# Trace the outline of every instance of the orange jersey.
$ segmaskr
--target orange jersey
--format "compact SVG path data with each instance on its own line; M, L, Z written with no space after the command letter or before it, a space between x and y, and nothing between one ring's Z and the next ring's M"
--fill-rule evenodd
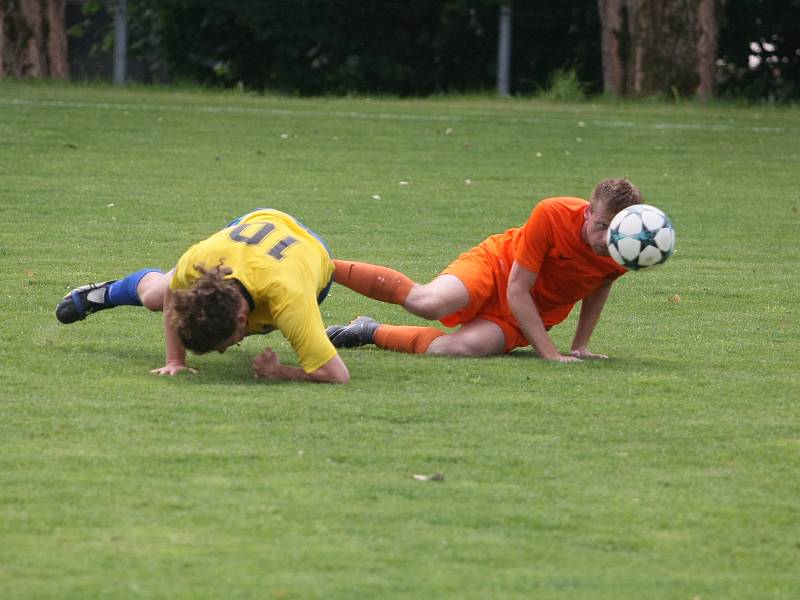
M456 275L467 287L470 297L470 305L440 321L450 327L479 318L508 322L516 329L517 325L507 301L507 287L512 264L516 260L523 268L538 273L531 295L547 328L565 320L576 302L588 296L601 287L605 280L621 276L626 270L609 257L596 254L582 238L582 230L585 220L585 211L589 203L583 199L570 197L557 197L543 200L537 204L524 225L490 237L473 249L463 254L442 273ZM520 345L528 345L523 336L507 350ZM507 340L510 332L504 327Z

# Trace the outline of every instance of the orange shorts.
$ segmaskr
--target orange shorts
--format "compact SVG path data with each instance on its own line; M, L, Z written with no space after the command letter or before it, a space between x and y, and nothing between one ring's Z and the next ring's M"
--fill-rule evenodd
M501 257L494 255L480 245L462 254L445 269L441 273L456 276L465 286L469 295L469 304L462 309L440 319L441 323L448 327L453 327L465 324L477 319L481 319L493 322L502 330L505 338L504 352L509 352L518 347L525 347L530 345L518 326L507 302L507 287L510 268Z

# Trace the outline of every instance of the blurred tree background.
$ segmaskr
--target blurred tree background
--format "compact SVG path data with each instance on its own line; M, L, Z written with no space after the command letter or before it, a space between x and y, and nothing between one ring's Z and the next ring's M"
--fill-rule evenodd
M127 0L129 36L128 76L133 81L173 83L182 82L304 95L329 94L383 94L423 96L438 93L494 90L496 82L499 6L512 4L512 31L511 92L518 95L534 94L567 80L579 96L604 92L603 38L602 7L611 5L625 17L641 14L650 19L646 37L654 53L671 42L660 22L684 9L690 13L702 5L713 7L716 54L709 62L716 96L785 102L800 99L800 0L362 0ZM113 43L113 15L117 0L66 0L65 19L69 49L69 76L74 79L110 78ZM20 73L9 69L10 28L15 9L36 1L46 8L56 0L0 0L0 62L6 57L6 73ZM663 89L646 89L647 95L692 96L691 88L651 75L650 80L665 80ZM626 42L615 29L612 38Z
M720 50L717 62L717 85L718 95L783 101L800 99L800 0L728 0L721 24L720 37Z

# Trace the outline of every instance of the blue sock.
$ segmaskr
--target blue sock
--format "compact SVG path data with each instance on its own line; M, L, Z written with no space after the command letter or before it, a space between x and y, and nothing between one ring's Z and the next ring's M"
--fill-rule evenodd
M164 273L160 269L154 268L146 268L130 274L108 286L106 298L106 302L113 305L125 305L142 306L137 291L137 287L142 278L147 274L153 272Z

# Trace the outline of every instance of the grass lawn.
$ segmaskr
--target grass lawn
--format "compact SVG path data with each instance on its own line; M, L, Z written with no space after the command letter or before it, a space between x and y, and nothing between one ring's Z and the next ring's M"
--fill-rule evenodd
M0 595L4 598L551 598L622 599L797 598L800 593L800 187L800 110L789 108L597 103L563 105L487 98L385 99L297 99L197 92L0 82ZM564 366L539 361L530 349L492 359L450 359L400 355L366 347L341 352L353 379L347 387L255 381L248 370L253 356L268 344L288 363L292 352L280 335L254 336L224 355L190 357L199 374L160 379L147 372L163 360L160 314L122 307L66 327L55 322L54 306L69 288L151 266L170 268L186 248L256 206L271 206L292 213L326 238L336 256L392 265L420 281L430 280L456 255L489 235L523 223L538 199L553 195L588 195L596 182L608 176L629 176L676 224L677 252L663 268L625 276L615 287L590 347L612 359ZM345 322L360 313L394 323L419 323L417 318L335 286L322 308L327 323ZM551 332L560 347L568 349L575 317ZM442 473L445 481L416 481L411 475Z

